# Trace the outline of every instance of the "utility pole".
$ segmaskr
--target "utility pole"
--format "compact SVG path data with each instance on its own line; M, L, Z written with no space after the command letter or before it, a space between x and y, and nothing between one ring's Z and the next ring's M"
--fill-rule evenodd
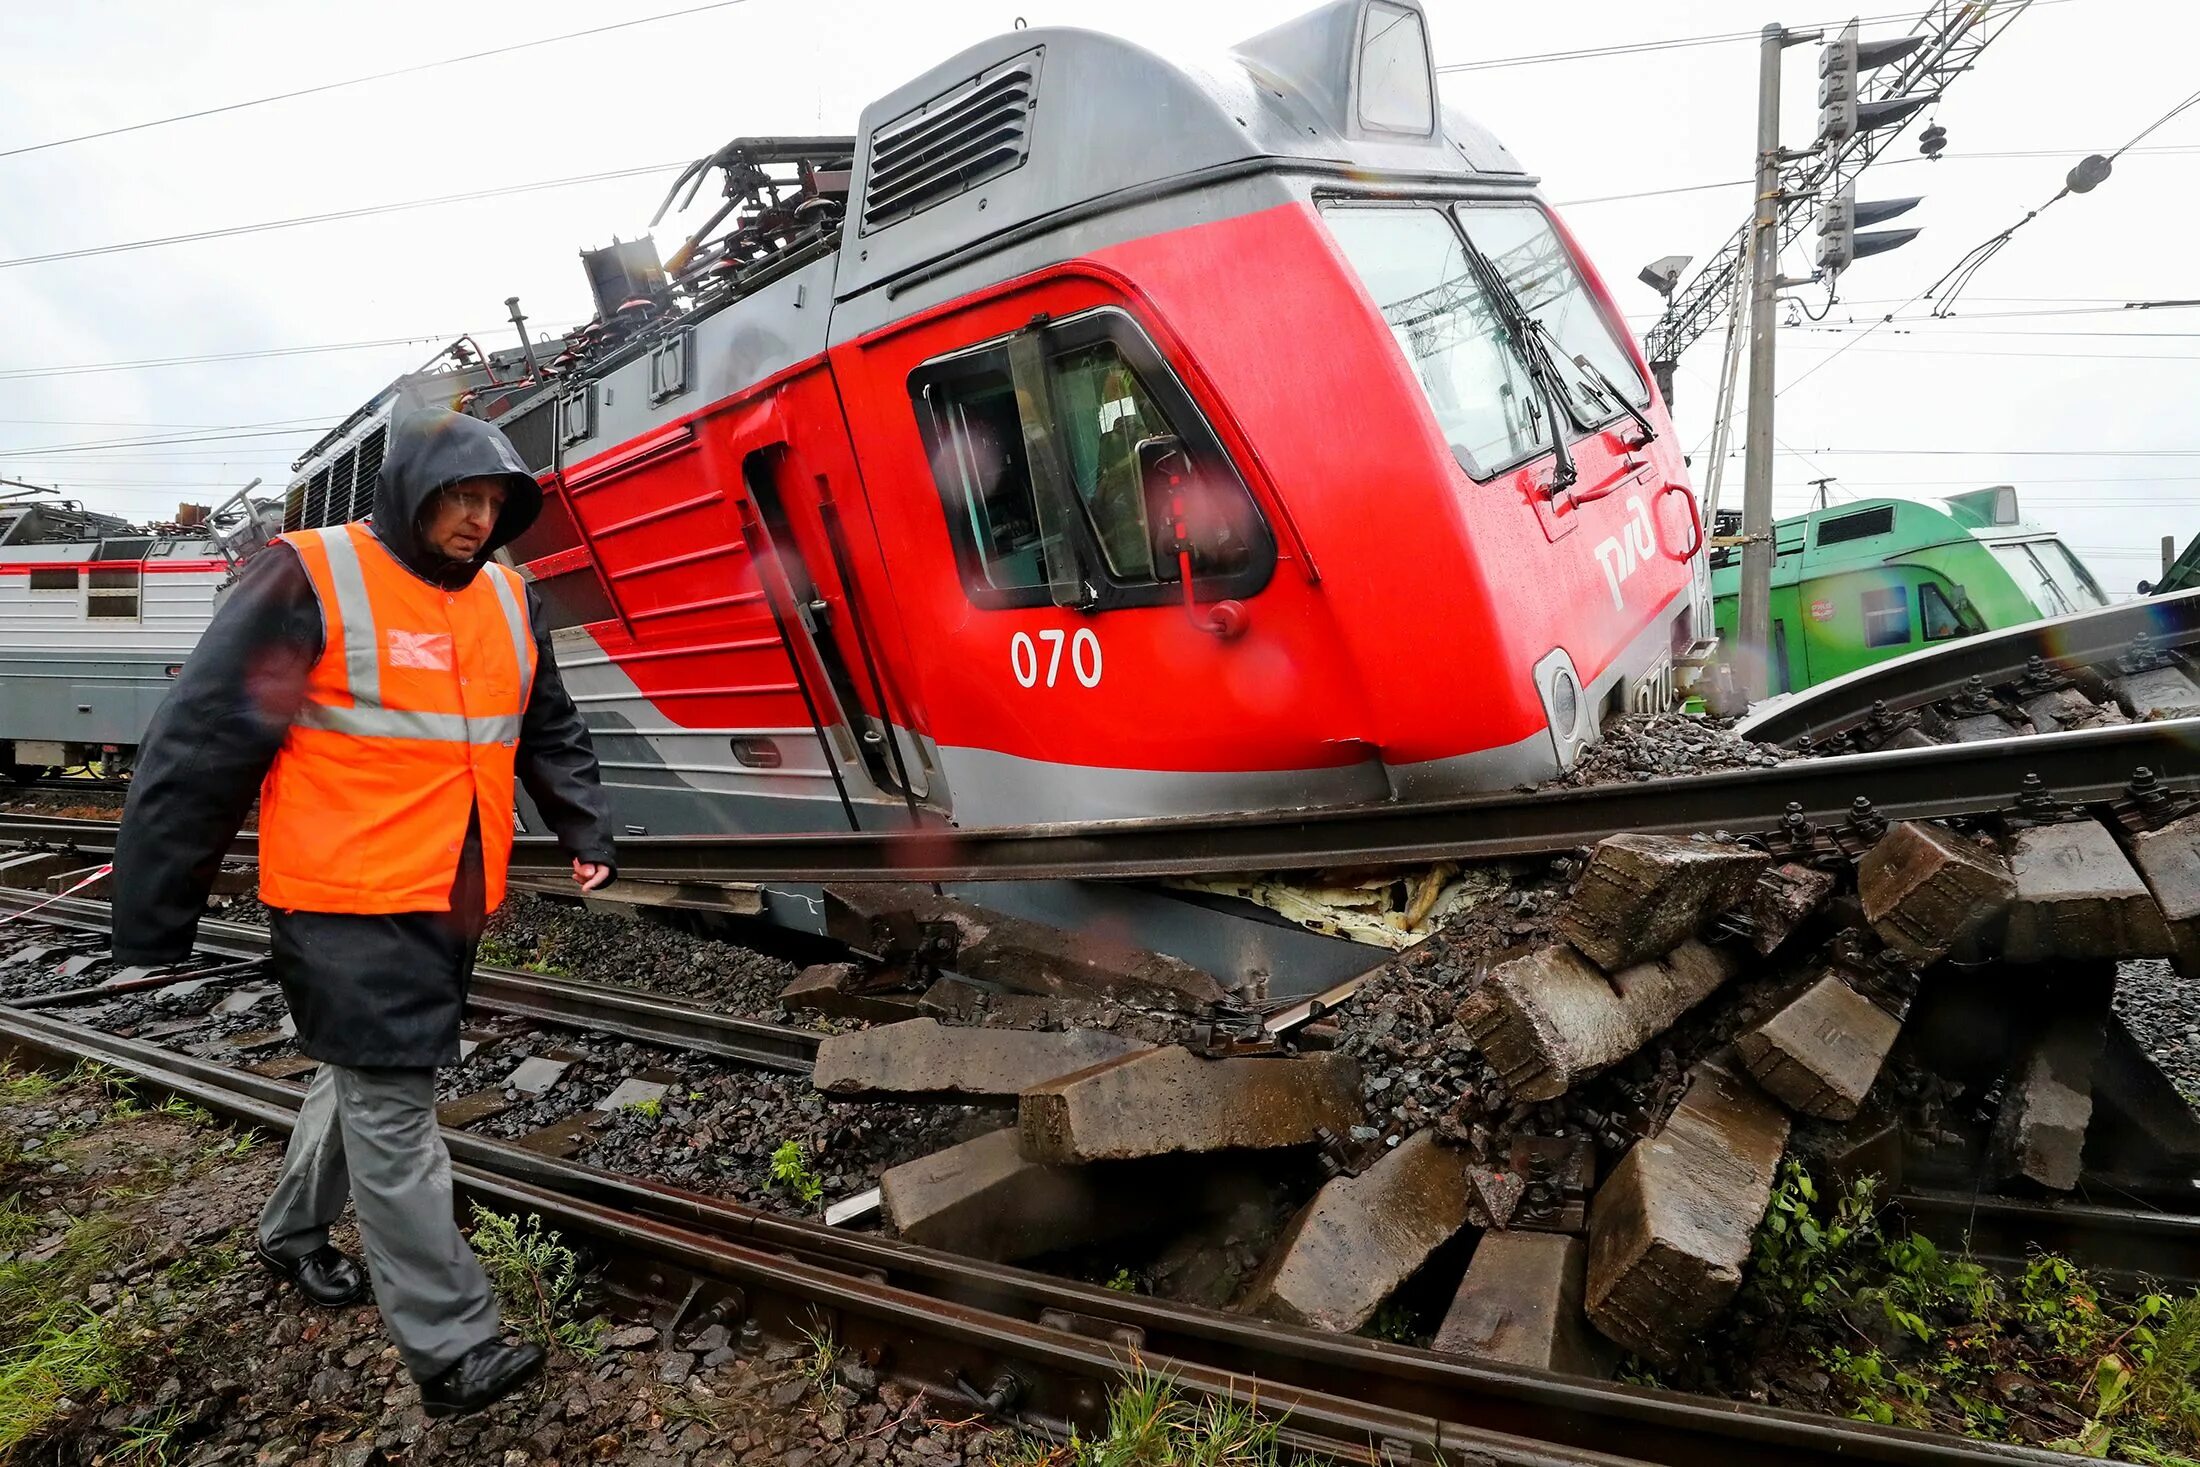
M1742 696L1750 703L1766 697L1770 686L1771 633L1769 599L1775 556L1773 525L1773 424L1779 271L1782 152L1779 139L1782 51L1792 38L1781 24L1765 25L1761 42L1755 203L1750 238L1750 351L1743 509L1743 542L1737 615L1738 665Z

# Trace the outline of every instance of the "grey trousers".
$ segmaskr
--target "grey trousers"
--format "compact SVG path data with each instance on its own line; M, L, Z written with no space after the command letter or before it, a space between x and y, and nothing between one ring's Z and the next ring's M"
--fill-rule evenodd
M500 1335L500 1321L490 1284L454 1219L449 1156L436 1124L433 1069L354 1069L323 1063L306 1094L277 1185L259 1221L259 1244L277 1259L300 1259L324 1245L349 1193L354 1205L376 1304L406 1368L417 1381L436 1377L470 1349Z

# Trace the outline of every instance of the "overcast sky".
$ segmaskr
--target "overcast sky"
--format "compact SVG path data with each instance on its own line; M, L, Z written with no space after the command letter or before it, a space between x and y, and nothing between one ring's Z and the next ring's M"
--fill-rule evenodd
M324 427L461 330L504 346L503 298L516 293L539 326L571 326L588 310L576 250L641 233L674 169L735 135L851 131L863 102L1015 19L1103 28L1171 52L1215 52L1304 8L1297 0L1009 0L753 0L601 35L61 147L54 140L680 8L680 0L538 0L519 8L429 1L86 0L73 6L0 5L0 156L0 199L0 476L60 485L93 505L145 518L223 495L254 475L280 486L293 456ZM2162 128L2094 194L2064 200L2027 227L1969 289L1955 319L1886 326L1815 373L1859 328L1916 296L1967 250L2049 198L2079 153L2116 148L2191 92L2200 7L2185 0L2037 0L1938 107L1948 154L1867 173L1863 197L1923 192L1920 241L1853 269L1829 318L1781 333L1780 512L1807 507L1807 481L1830 473L1849 494L1925 497L2014 482L2030 517L2059 527L2113 591L2152 572L2161 535L2189 538L2200 519L2200 435L2193 427L2200 310L2123 311L2123 302L2200 296L2192 263L2200 107ZM1617 57L1456 71L1442 78L1447 99L1491 128L1538 174L1642 332L1658 307L1635 271L1668 252L1708 257L1747 216L1757 47L1732 41ZM1833 13L1768 14L1762 0L1567 0L1561 5L1428 0L1440 66L1600 45L1824 23ZM280 230L31 264L27 257L657 165L652 173ZM1689 445L1706 437L1721 338L1714 333L1683 358L1676 414ZM1815 46L1788 52L1788 144L1808 142L1815 114ZM69 369L278 349L295 353L96 372ZM1606 196L1724 182L1726 186L1616 201ZM142 437L201 440L109 449L89 446ZM1738 460L1725 499L1740 503Z

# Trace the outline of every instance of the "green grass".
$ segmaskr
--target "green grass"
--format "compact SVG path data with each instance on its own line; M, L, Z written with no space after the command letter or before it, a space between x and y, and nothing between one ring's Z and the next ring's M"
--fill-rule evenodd
M1182 1396L1168 1377L1139 1363L1129 1379L1110 1392L1108 1420L1103 1434L1089 1441L1074 1433L1066 1443L1057 1445L1026 1441L1009 1456L994 1459L1005 1467L1281 1467L1288 1459L1279 1443L1281 1424L1254 1409L1219 1400L1197 1401Z
M798 1367L800 1373L815 1390L822 1392L832 1385L843 1355L842 1347L833 1335L830 1326L813 1318L816 1329L803 1328L799 1331L809 1346Z
M119 1396L127 1390L121 1351L105 1319L77 1300L63 1300L42 1316L36 1327L18 1343L0 1353L0 1462L12 1462L18 1449L67 1414L73 1404L85 1402L104 1394Z
M477 947L476 961L484 965L525 971L544 976L567 977L567 970L549 960L548 951L549 939L544 938L532 955L499 934L491 933L483 937Z
M147 1420L119 1428L119 1448L102 1460L137 1465L141 1467L168 1467L172 1460L170 1451L178 1434L190 1421L190 1412L182 1407L170 1407Z
M526 1339L591 1357L598 1352L607 1321L587 1314L577 1254L561 1243L558 1232L544 1230L539 1216L531 1214L523 1221L499 1214L474 1203L470 1241L505 1307L505 1321Z
M0 1263L0 1467L23 1460L30 1450L53 1455L49 1446L33 1447L75 1414L129 1399L134 1382L146 1373L148 1350L187 1356L195 1349L205 1294L240 1265L231 1247L197 1249L162 1274L166 1302L156 1308L127 1289L102 1313L86 1303L92 1286L142 1252L146 1231L122 1206L77 1217L36 1259L19 1256L50 1229L24 1198L0 1197L0 1254L15 1254ZM70 1104L79 1109L105 1095L111 1102L87 1122L66 1128L69 1132L89 1131L112 1122L159 1115L199 1127L213 1119L198 1107L172 1098L150 1108L137 1102L123 1076L89 1062L61 1081L0 1071L0 1095L34 1099L71 1087ZM144 1413L100 1444L99 1461L164 1465L191 1415L186 1408ZM111 1204L164 1193L188 1174L191 1167L156 1163L110 1179L104 1195ZM222 1137L202 1147L240 1155L251 1139Z
M1828 1198L1799 1163L1783 1166L1770 1208L1757 1233L1741 1300L1715 1353L1744 1362L1804 1357L1824 1371L1855 1418L2169 1467L2200 1467L2200 1294L2117 1297L2063 1256L2036 1252L2019 1272L2005 1279L1970 1257L1945 1253L1928 1239L1885 1232L1869 1180Z
M59 1082L54 1076L38 1071L22 1070L0 1064L0 1102L24 1101L40 1098L51 1092Z
M127 1392L127 1360L110 1318L95 1314L82 1300L93 1279L120 1258L129 1242L127 1227L111 1215L97 1214L74 1223L53 1256L38 1260L15 1259L0 1265L0 1464L13 1461L19 1448L67 1414L73 1403L86 1403L104 1394L118 1398Z
M43 1225L38 1215L29 1210L18 1194L0 1197L0 1253L14 1253L24 1248L42 1231Z

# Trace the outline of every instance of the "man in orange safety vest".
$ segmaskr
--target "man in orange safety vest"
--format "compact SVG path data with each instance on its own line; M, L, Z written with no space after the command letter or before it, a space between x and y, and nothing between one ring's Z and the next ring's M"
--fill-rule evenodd
M539 1347L504 1342L492 1290L453 1218L449 1159L437 1127L435 1069L459 1060L459 1021L485 915L502 901L513 838L515 782L523 785L588 891L614 876L610 819L587 729L557 674L545 616L532 588L492 554L528 528L542 506L541 488L499 429L462 414L427 410L395 422L368 521L288 532L247 562L146 733L116 847L116 961L172 965L189 955L214 872L257 797L261 900L269 910L272 958L305 1055L320 1062L258 1232L258 1258L319 1306L345 1307L371 1291L431 1417L472 1411L508 1393L541 1367ZM329 1241L348 1194L355 1207L366 1270Z

